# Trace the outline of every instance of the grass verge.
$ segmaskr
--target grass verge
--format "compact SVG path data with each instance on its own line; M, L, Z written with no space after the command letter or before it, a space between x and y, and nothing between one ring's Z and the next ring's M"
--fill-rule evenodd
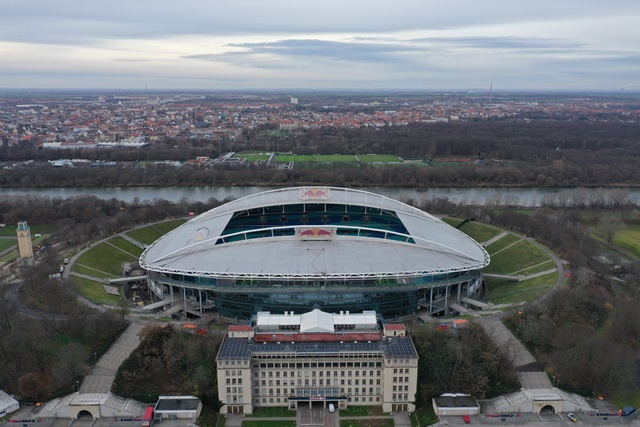
M550 290L556 282L558 275L557 271L548 274L519 282L508 282L502 279L486 278L487 292L485 298L491 302L497 304L504 304L525 301L532 301L540 297Z
M83 278L75 277L70 277L75 290L90 301L96 304L117 305L121 298L120 296L110 295L105 292L102 283Z

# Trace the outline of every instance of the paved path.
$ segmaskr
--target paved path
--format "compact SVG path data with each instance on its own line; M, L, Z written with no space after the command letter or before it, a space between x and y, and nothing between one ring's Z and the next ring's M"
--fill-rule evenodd
M119 233L119 236L131 243L142 249L146 249L145 245L142 243L134 239L128 235L127 236L126 232L121 232L123 233Z
M140 323L132 323L101 358L85 379L80 388L80 393L106 393L110 392L117 371L122 362L140 345L140 339L138 334L144 325Z
M485 247L486 247L508 235L508 233L506 232L502 232L497 235L483 243L482 245Z
M508 359L516 369L519 380L523 388L528 389L551 389L552 386L546 373L540 370L532 372L517 369L536 362L535 358L531 354L524 346L504 325L499 318L491 318L481 324L488 335L496 345L500 349L504 352Z
M500 350L504 352L511 363L516 368L533 363L536 361L529 351L524 346L504 325L499 318L493 318L481 323L487 334Z

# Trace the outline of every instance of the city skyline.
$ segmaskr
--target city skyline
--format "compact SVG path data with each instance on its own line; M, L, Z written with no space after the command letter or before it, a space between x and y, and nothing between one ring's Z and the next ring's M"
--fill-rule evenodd
M120 1L90 5L73 0L55 3L40 1L5 4L0 20L1 88L184 89L219 90L250 89L421 89L425 90L472 89L516 90L638 90L640 86L640 33L634 28L640 17L640 4L629 0L616 0L607 4L574 0L544 1L518 5L501 0L479 3L466 0L445 4L435 1L407 1L397 4L375 1L305 3L286 0L205 3L189 0L178 3L158 0L153 5Z

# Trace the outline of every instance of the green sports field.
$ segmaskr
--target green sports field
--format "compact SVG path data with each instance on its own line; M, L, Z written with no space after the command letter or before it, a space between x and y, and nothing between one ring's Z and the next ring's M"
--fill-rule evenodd
M243 158L247 160L246 161L250 162L263 161L268 161L271 155L267 154L239 154L233 157L239 158Z
M355 155L304 155L282 154L277 154L275 161L281 163L297 162L298 163L342 163L357 162Z
M364 155L357 155L358 159L363 163L400 163L401 161L397 156L391 155L366 154Z

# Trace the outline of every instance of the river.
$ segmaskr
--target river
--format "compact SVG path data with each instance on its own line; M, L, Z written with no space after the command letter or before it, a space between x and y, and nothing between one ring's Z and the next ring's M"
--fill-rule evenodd
M416 201L446 197L452 202L482 205L505 205L529 207L541 206L545 199L582 197L588 201L603 197L607 200L613 191L622 192L630 203L638 206L640 199L640 188L622 189L583 188L577 189L553 188L505 188L493 187L471 188L408 188L364 187L360 189L404 201L411 199ZM129 203L137 197L140 201L160 199L176 202L184 198L194 201L206 201L211 198L222 200L226 198L239 198L256 193L278 188L276 187L242 186L203 186L201 187L114 187L92 188L65 187L59 188L0 188L0 197L11 195L36 195L65 198L83 195L94 195L101 199L115 198Z

